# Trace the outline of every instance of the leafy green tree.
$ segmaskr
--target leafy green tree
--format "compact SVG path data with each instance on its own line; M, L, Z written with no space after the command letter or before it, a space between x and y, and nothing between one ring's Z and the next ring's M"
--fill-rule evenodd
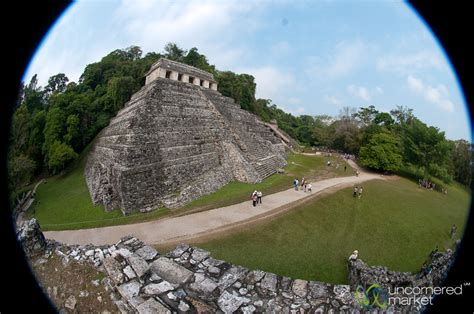
M358 119L362 125L362 126L366 126L371 124L379 112L375 109L375 106L371 105L368 107L361 107L358 112L354 114L354 117Z
M9 158L8 166L8 170L9 182L12 187L20 187L26 185L30 183L33 177L36 166L35 162L27 156L23 154L13 157Z
M378 125L382 125L388 127L392 126L395 122L391 115L388 113L384 112L380 112L376 114L372 122Z
M378 170L395 171L399 170L402 165L403 156L401 155L400 142L392 133L384 132L373 135L368 144L360 148L359 159L362 165Z
M65 136L64 137L65 142L69 145L74 148L78 148L78 147L81 142L80 135L81 137L80 126L80 120L78 116L79 115L74 114L70 115L69 115L66 121L67 128L67 132Z
M56 174L63 170L67 165L78 157L78 154L74 152L72 148L66 144L56 140L50 145L48 153L48 167L52 174Z
M45 139L43 145L43 152L49 155L51 145L57 141L61 141L66 129L66 119L65 112L58 106L53 106L48 112L46 118L44 132L44 137Z
M29 124L30 115L27 106L23 103L15 112L13 116L10 137L11 147L9 148L17 153L27 150L27 146L30 133Z
M38 168L41 168L44 157L42 152L42 148L44 141L44 130L46 119L46 110L39 110L41 111L36 111L30 121L30 127L29 148L28 152L31 157L35 162Z
M129 100L132 94L138 90L137 82L133 77L129 76L123 77L115 77L111 78L108 82L108 86L107 93L111 98L113 105L113 112L116 112L122 108L125 102Z
M470 186L472 179L472 166L473 162L472 153L472 146L468 141L464 140L458 140L453 143L454 147L452 156L453 170L453 175L455 180L467 186Z
M186 50L185 50L181 48L175 43L170 42L165 45L163 54L166 58L174 61L183 62L183 60L186 54Z
M23 100L22 104L23 104L27 107L29 112L32 113L36 110L42 110L46 106L45 93L39 85L38 87L38 81L36 73L31 79L29 84L25 86L24 91Z
M46 93L51 94L64 92L66 89L67 84L69 80L65 74L64 73L60 73L50 77L48 81L48 85L45 88Z
M189 50L187 54L183 59L184 63L200 69L209 72L216 75L216 71L214 66L209 64L209 63L206 56L202 54L199 53L197 48L195 47L194 47Z

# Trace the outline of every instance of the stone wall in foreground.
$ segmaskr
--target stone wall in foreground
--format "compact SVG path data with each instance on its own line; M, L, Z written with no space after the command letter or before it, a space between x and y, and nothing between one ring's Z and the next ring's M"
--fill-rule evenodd
M382 266L370 267L359 259L348 262L349 279L350 285L338 285L290 278L259 270L252 270L211 257L209 252L199 248L180 245L166 254L161 254L152 247L129 235L113 245L103 246L69 246L53 241L48 241L45 256L50 256L53 251L62 258L64 263L74 260L80 263L89 263L108 274L106 280L108 289L111 293L111 297L122 313L136 312L141 313L231 313L235 312L240 313L290 313L363 312L364 308L360 305L356 295L357 287L361 285L364 289L375 283L386 289L390 286L406 286L440 285L454 257L453 252L437 253L432 256L432 272L427 275L393 272ZM44 242L38 223L27 223L23 233L31 238L21 238L25 246L39 247L35 244ZM383 309L392 312L420 312L422 308L390 305Z

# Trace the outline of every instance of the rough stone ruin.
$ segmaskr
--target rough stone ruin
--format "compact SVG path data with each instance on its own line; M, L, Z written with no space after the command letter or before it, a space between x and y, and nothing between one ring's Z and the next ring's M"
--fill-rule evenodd
M28 221L24 226L22 242L26 251L30 252L41 243L41 252L46 260L54 253L62 258L63 263L75 262L88 263L108 275L102 281L115 304L122 313L302 313L336 313L343 312L358 313L366 311L356 297L357 286L367 287L375 283L386 289L396 287L441 286L449 268L454 259L454 252L450 251L435 253L431 259L432 272L415 274L395 272L381 266L369 266L359 259L348 260L348 275L349 285L331 284L323 282L295 279L260 270L252 270L213 258L208 251L182 244L166 254L162 254L133 236L124 237L119 242L112 245L94 246L65 245L58 242L47 240L46 245L37 221ZM387 305L382 312L419 313L425 308L415 306ZM377 311L382 309L375 307L369 310Z
M222 96L217 90L217 84L212 75L196 68L162 58L152 66L146 77L146 83L98 136L87 162L85 172L86 181L94 204L103 204L107 212L119 207L125 215L135 210L148 211L162 206L173 208L181 206L203 195L213 192L233 180L242 182L255 183L274 173L286 164L286 154L288 147L280 137L253 114L244 110L230 98Z

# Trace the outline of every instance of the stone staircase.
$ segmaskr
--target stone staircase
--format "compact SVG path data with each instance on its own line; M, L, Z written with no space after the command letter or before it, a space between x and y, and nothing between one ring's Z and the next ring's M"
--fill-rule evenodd
M277 169L283 167L286 163L283 161L275 155L271 155L263 159L261 159L253 163L253 165L262 180L268 177L277 172Z

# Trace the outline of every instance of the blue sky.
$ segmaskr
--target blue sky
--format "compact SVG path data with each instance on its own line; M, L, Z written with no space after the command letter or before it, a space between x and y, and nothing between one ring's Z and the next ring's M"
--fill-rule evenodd
M113 50L134 45L140 46L145 53L152 51L161 52L166 42L174 42L186 50L196 46L219 69L254 75L257 83L257 97L270 99L281 108L296 115L305 114L311 115L326 114L336 116L342 108L375 105L379 111L388 111L399 105L409 106L420 119L445 131L449 139L471 139L471 126L462 92L448 60L431 32L406 3L395 1L239 1L90 1L77 1L62 15L43 41L25 74L24 80L28 82L32 75L38 73L40 84L45 85L51 74L64 73L73 81L77 81L87 64L95 62Z

